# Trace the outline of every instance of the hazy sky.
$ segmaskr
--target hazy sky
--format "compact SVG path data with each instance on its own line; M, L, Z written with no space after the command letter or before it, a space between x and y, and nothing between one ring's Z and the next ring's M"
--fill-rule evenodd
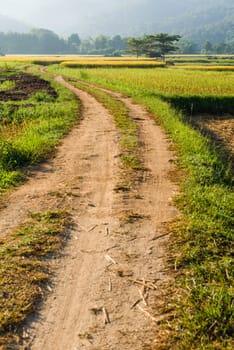
M45 27L57 31L63 31L65 27L68 32L70 25L71 29L76 23L81 28L85 26L86 22L93 23L95 22L95 18L101 15L108 15L109 13L113 13L116 8L122 8L123 11L132 4L143 4L148 0L19 0L0 0L0 14L6 15L25 22L36 27Z
M124 8L125 4L129 5L133 3L144 3L144 0L19 0L0 0L0 13L19 19L28 21L32 21L32 19L37 21L41 21L49 19L53 22L57 14L62 21L62 13L65 17L70 16L75 17L77 13L81 12L86 14L100 12L106 9L106 10L113 9L121 4Z
M45 28L50 29L60 34L67 34L73 32L77 32L82 35L92 35L96 33L117 33L128 32L130 25L132 31L144 25L150 25L150 23L159 23L162 18L180 16L182 12L186 11L192 8L195 9L198 2L200 7L209 3L218 2L230 2L234 0L136 0L0 0L0 14L22 21L32 27ZM144 33L146 27L141 27Z

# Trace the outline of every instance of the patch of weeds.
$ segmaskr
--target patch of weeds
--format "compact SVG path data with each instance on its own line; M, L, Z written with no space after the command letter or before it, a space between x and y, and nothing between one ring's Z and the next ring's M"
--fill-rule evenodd
M128 182L129 183L122 182L118 184L117 185L114 189L114 190L116 193L123 192L130 192L131 188L131 184Z
M82 70L80 70L80 77L81 81L83 78L84 80L88 78L88 73L86 71Z
M2 240L0 248L0 346L2 350L9 349L9 347L17 342L17 332L28 315L35 311L38 303L45 294L45 286L51 277L51 273L48 259L56 254L64 245L68 236L67 228L71 223L68 213L63 211L49 211L43 212L31 213L29 221L25 224L21 225L10 237Z
M0 80L0 91L8 91L14 88L15 86L15 82L13 81L6 80L2 82Z
M31 98L32 101L41 102L53 102L55 101L55 97L51 95L44 91L40 91L42 92L38 92L34 94Z
M64 196L65 195L61 192L57 191L54 191L47 193L51 196L59 198L63 198Z
M95 308L91 308L90 311L92 314L96 316L102 314L103 312L103 308L101 307L93 307Z
M24 176L18 171L5 171L0 169L0 195L5 192L5 191L11 187L16 186L23 182L24 180Z
M138 193L139 194L134 195L135 199L141 200L145 198L144 197Z
M132 224L137 221L145 218L146 217L142 215L137 213L129 212L127 212L122 216L121 221L128 224Z
M23 153L23 152L16 147L14 145L12 142L5 140L1 140L0 143L0 169L11 171L24 164L27 162L27 158Z
M126 154L121 157L122 160L124 165L128 168L135 170L143 170L142 163L139 159L139 157L133 154Z
M129 112L125 104L121 101L113 97L109 94L97 88L89 86L73 80L72 83L79 88L88 92L96 98L100 102L110 111L114 118L115 123L120 132L120 143L122 147L122 151L121 158L125 168L132 170L139 170L142 166L142 162L139 156L139 152L140 144L138 137L138 128L136 123L133 118L129 117Z
M18 181L22 181L23 177L20 173L20 169L26 166L35 164L50 156L59 141L70 129L80 117L80 106L79 102L72 92L61 86L50 81L46 81L32 75L22 73L20 77L30 81L35 78L35 82L43 82L42 90L35 93L33 97L29 97L26 102L19 101L9 102L0 102L0 117L1 125L7 127L1 128L0 155L0 191L16 185ZM47 86L48 91L43 91L43 86Z
M91 344L94 340L93 336L88 332L86 332L82 334L79 334L79 338L82 339L88 340Z
M79 198L81 195L78 193L76 193L72 191L66 191L65 194L70 197L75 197Z

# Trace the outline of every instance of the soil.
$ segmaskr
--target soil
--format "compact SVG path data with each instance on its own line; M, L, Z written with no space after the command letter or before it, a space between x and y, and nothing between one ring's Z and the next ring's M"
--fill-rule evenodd
M206 115L202 116L197 116L193 117L192 121L193 125L201 130L201 132L207 134L215 143L217 147L225 151L227 157L228 157L233 169L234 167L234 119L233 115L215 116L217 117Z
M174 154L169 149L170 143L161 129L150 117L143 107L120 95L115 95L126 104L132 116L139 124L139 128L144 168L143 181L126 193L116 192L115 188L122 179L123 173L120 161L119 136L109 112L89 94L80 90L65 82L61 77L56 77L57 81L73 91L81 100L83 107L83 120L69 134L58 148L55 158L32 169L28 182L9 195L0 213L0 235L6 235L27 218L27 212L61 208L68 210L72 216L74 223L70 238L62 258L50 263L57 268L51 291L39 312L30 319L25 327L25 347L34 350L94 349L107 350L123 350L162 349L167 337L158 325L161 320L169 316L160 311L167 292L164 287L170 279L166 258L166 249L170 237L165 225L178 215L171 199L177 191L177 186L172 183L168 174L174 170L173 162Z
M15 82L15 86L13 89L5 91L0 91L0 101L18 101L27 99L37 92L45 92L51 96L57 99L57 94L55 90L51 86L49 82L29 73L20 73L16 74L12 74L6 77L5 75L3 76L0 75L0 80L2 81L7 80Z

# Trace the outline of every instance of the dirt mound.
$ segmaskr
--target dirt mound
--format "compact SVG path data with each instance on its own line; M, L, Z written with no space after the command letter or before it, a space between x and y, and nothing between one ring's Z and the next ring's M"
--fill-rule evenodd
M51 86L49 82L45 80L31 74L27 73L18 73L8 76L9 77L4 76L4 80L15 82L15 87L9 90L0 91L0 101L10 101L8 100L18 101L27 99L34 94L38 92L45 92L52 97L57 98L57 94L55 90ZM0 76L0 79L3 80L3 77Z

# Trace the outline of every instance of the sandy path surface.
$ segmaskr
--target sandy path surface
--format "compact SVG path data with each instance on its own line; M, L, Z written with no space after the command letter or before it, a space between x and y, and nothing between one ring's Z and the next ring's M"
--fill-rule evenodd
M173 155L168 149L169 143L164 134L143 108L118 95L127 105L133 118L139 123L142 152L145 169L142 183L138 184L132 193L123 194L113 191L121 176L119 156L118 135L110 115L94 98L64 82L60 76L56 80L71 89L81 98L83 106L83 121L64 140L58 149L56 157L52 160L34 170L33 177L25 184L9 196L7 205L0 213L0 231L3 235L10 231L25 218L28 210L41 210L45 208L63 207L70 211L74 221L74 226L62 259L55 262L58 266L53 289L40 311L28 325L27 333L31 339L26 342L31 350L78 350L82 349L91 350L135 350L150 349L160 343L161 339L157 334L157 321L164 317L155 307L155 300L162 300L165 293L162 287L169 277L165 263L165 246L168 241L168 234L163 224L178 215L172 204L172 197L177 188L169 179L168 174L173 168L171 160ZM146 284L144 291L140 283Z

